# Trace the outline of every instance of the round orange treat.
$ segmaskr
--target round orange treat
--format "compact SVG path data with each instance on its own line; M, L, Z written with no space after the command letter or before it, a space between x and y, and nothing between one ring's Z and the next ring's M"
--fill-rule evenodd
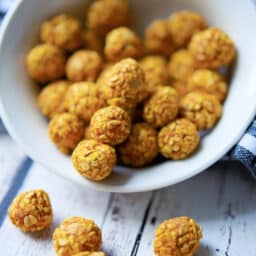
M116 156L115 149L108 145L103 144L98 142L94 140L82 140L78 145L74 151L72 155L72 161L75 168L78 172L80 174L88 179L95 181L99 181L103 180L109 176L112 172L113 168L116 163Z
M223 102L226 97L228 88L227 89L227 84L223 76L218 73L217 72L205 69L201 69L194 72L190 77L188 81L188 90L191 91L199 91L215 95L221 103L222 102Z
M129 25L130 21L130 9L129 4L127 0L95 0L90 6L88 10L87 17L87 21L89 28L97 32L100 36L105 36L108 32L117 27Z
M102 55L103 53L104 46L104 42L103 39L92 30L90 29L85 29L82 34L83 38L83 42L84 46L85 49L95 51Z
M41 190L33 190L31 191L25 192L18 195L13 201L10 206L8 210L8 215L12 223L19 228L25 232L32 232L39 231L44 229L51 224L53 216L51 204L48 195L45 191Z
M28 72L31 78L40 83L45 83L50 82L56 80L60 78L64 75L65 71L65 60L66 62L65 56L62 50L55 46L48 44L42 44L35 47L28 53L26 63Z
M195 34L199 31L205 29L207 26L205 19L197 13L189 11L181 11L175 13L170 17L169 22L168 21L170 31L174 42L177 47L186 47L189 42L194 34Z
M131 122L129 114L124 110L116 106L108 106L110 107L103 108L97 111L93 116L90 123L90 137L102 143L113 145L117 145L121 143L126 140L130 132L131 126Z
M196 61L198 68L206 68L213 69L221 67L230 64L234 60L236 53L235 47L233 42L227 34L221 30L217 28L211 28L200 32L194 35L189 45L189 50L193 57Z
M177 119L161 129L158 136L158 143L161 154L165 157L170 159L179 160L184 159L191 155L198 147L200 141L200 137L197 130L195 125L190 121L186 119Z
M156 230L155 234L154 245L154 251L156 256L193 256L198 249L200 244L200 240L202 237L202 231L196 222L196 221L188 217L178 217L171 219L167 220L160 224Z
M53 236L53 242L56 253L59 256L72 256L78 253L83 252L88 252L99 251L101 247L102 241L102 237L100 228L92 220L79 217L70 217L72 218L65 219L60 226L55 229Z
M88 123L95 112L99 109L105 106L105 104L104 100L99 97L99 95L97 85L92 82L78 82L80 83L75 83L70 86L66 94L65 100L64 101L64 105L67 110L71 113L75 114L76 115L87 123Z
M201 92L192 92L188 94L181 100L180 107L180 112L182 116L190 120L196 125L199 130L206 130L214 127L220 118L222 114L222 107L216 96L209 94Z
M145 46L149 53L154 54L158 54L163 55L169 57L170 55L174 50L174 45L173 40L168 27L168 22L164 20L156 20L150 24L147 28L145 34Z
M144 106L143 113L143 117L146 122L150 124L155 128L162 127L169 123L170 122L175 119L178 113L179 106L179 102L178 95L175 89L172 88L167 86L162 86L157 89L157 90L145 104Z
M69 51L73 51L77 49L82 46L82 27L80 22L75 18L71 16L65 14L61 14L56 16L49 20L44 22L41 27L41 39L43 42L55 45L65 50Z
M192 56L188 50L186 50L182 49L172 54L169 64L169 71L170 77L174 80L185 80L193 73L196 68L196 64Z
M137 34L130 29L126 27L120 27L113 30L107 34L105 48L105 54L107 59L112 62L116 62L129 57L134 58L138 58L142 56L143 54L143 46L142 42Z
M103 61L101 57L96 51L86 50L80 50L76 52L68 59L66 67L66 73L69 80L74 82L87 81L96 81L97 78L102 69L103 65Z
M75 148L78 143L82 138L84 134L84 127L83 122L80 121L74 114L68 113L64 113L62 114L58 114L53 117L49 124L48 129L49 136L51 139L56 145L64 154L68 154Z
M62 80L60 81L54 82L49 84L45 87L43 89L38 96L38 105L42 113L49 118L52 118L55 114L64 112L63 101L63 99L68 89L68 87L70 83L68 81Z
M169 80L168 68L167 67L167 62L164 57L156 55L151 55L153 56L148 56L144 58L140 61L140 65L143 70L145 74L146 86L146 90L151 94L156 91L157 87L164 84L168 84Z
M120 156L123 163L130 166L137 167L141 167L150 164L154 159L157 156L158 152L157 134L156 130L146 123L138 123L132 126L131 133L128 138L124 143L119 146Z
M146 97L145 88L145 75L142 69L139 65L135 60L131 58L127 58L119 62L108 69L104 73L101 77L98 82L103 98L107 101L108 105L116 105L126 109L132 108L142 101Z

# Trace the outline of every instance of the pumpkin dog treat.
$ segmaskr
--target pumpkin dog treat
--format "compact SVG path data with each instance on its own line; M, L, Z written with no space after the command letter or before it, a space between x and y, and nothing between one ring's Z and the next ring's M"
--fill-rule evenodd
M164 55L169 57L170 55L174 50L174 45L173 40L168 27L168 22L163 20L154 20L147 28L145 34L145 46L149 53L156 54Z
M97 32L100 36L105 36L108 32L117 27L129 25L130 21L130 9L129 4L127 0L95 0L90 6L88 10L87 17L87 21L89 28Z
M76 52L68 59L66 67L66 74L69 80L74 81L72 82L87 81L96 81L97 78L103 66L103 61L101 57L96 51L86 50L80 50Z
M104 100L99 97L98 92L97 85L92 82L78 82L80 83L75 83L70 86L66 94L65 100L64 101L64 105L67 110L71 113L75 114L76 115L87 123L89 122L92 116L98 109L102 108L105 104Z
M121 143L126 140L130 132L131 126L131 122L129 114L124 110L116 106L108 106L110 107L103 108L97 111L93 116L90 123L90 137L102 143L113 145L117 145Z
M80 22L75 18L71 16L65 14L61 14L56 16L49 20L43 23L41 27L41 39L43 42L55 45L65 50L69 51L73 51L77 49L82 46L82 31Z
M151 55L153 56L148 56L142 59L139 63L145 74L146 86L146 90L151 94L156 91L157 87L164 84L168 84L169 77L167 65L167 62L164 57L156 55Z
M192 92L188 94L181 100L180 107L180 111L182 116L188 119L194 123L200 131L201 130L206 130L214 127L221 116L222 112L222 107L216 96L210 94L199 92Z
M95 224L92 220L79 217L70 217L72 218L65 219L61 225L55 229L53 236L53 242L56 253L59 256L72 256L82 252L90 252L99 251L101 247L102 241L102 237L100 228Z
M30 50L27 57L26 63L28 72L31 78L40 83L45 83L50 82L56 80L60 78L64 75L65 71L65 56L62 50L55 46L48 44L42 44L37 46Z
M167 124L171 121L175 119L178 113L179 106L179 102L178 95L175 89L172 88L167 86L162 86L157 89L157 90L145 104L144 106L143 113L143 117L146 122L152 125L152 126L156 128L165 126Z
M11 204L8 210L8 215L12 223L19 228L25 232L32 232L39 231L44 229L51 224L53 216L50 200L47 193L42 190L33 190L26 192L22 193L15 198Z
M203 70L198 70L193 73L190 77L188 81L188 90L191 91L199 91L215 95L221 103L222 102L223 102L227 94L227 84L223 76L222 76L218 73L217 72L205 69L201 69Z
M107 101L108 105L116 105L126 109L132 108L142 101L146 97L145 88L145 76L143 70L135 60L131 58L127 58L119 62L113 66L108 69L104 73L100 78L98 82L101 92L103 98Z
M129 57L134 58L138 58L142 56L143 54L143 46L142 42L137 34L130 29L125 27L120 27L113 30L107 34L105 48L105 54L107 59L112 62L116 62Z
M156 256L193 256L198 249L200 244L200 240L202 237L202 230L194 220L188 217L178 217L171 219L167 220L160 224L155 233L154 246L154 251Z
M84 134L84 127L83 122L82 122L74 115L70 113L65 113L61 114L55 115L49 124L48 129L49 136L51 139L56 145L64 154L68 154L75 148L78 143L82 138Z
M197 33L199 31L205 29L207 25L205 19L201 16L198 14L191 11L181 11L173 14L170 18L168 23L171 34L174 42L177 47L186 47L193 35Z
M227 65L231 63L235 57L236 53L235 47L233 42L227 34L221 30L217 28L210 28L200 32L194 35L189 45L189 50L193 57L196 61L199 68L208 68L212 69Z
M68 81L62 80L60 81L54 82L49 84L45 87L42 90L38 96L38 105L42 113L49 118L52 118L55 114L60 113L64 111L63 103L63 99L68 89L68 87L70 83Z
M131 133L128 138L124 143L119 146L120 156L121 159L124 164L136 167L141 167L150 164L154 159L157 156L158 152L157 134L156 130L146 123L138 123L133 126Z
M200 138L196 127L193 123L186 119L177 119L168 125L162 128L158 136L158 143L161 154L167 158L177 160L184 159L191 155L195 151L199 144Z
M72 256L105 256L107 255L103 252L83 252L79 253Z
M74 151L72 155L72 161L75 168L81 175L91 180L96 181L100 181L108 177L112 172L113 167L116 163L116 156L115 149L108 145L103 144L98 142L94 140L82 140L78 145Z
M192 56L188 50L186 50L182 49L172 54L169 64L169 71L170 77L174 80L186 80L193 72L196 68L196 64Z

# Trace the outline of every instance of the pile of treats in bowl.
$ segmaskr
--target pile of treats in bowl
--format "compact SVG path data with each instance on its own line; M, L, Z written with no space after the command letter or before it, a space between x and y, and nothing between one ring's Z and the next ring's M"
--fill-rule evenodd
M153 20L145 29L143 39L131 28L132 20L131 9L127 0L98 0L91 3L88 7L83 21L67 14L59 14L42 23L40 30L41 43L29 51L27 58L27 70L32 79L43 86L38 98L38 104L41 111L49 120L49 136L62 153L71 154L74 167L82 175L90 180L99 181L108 177L117 161L117 156L122 164L134 167L142 167L152 164L159 153L167 159L179 160L186 159L196 151L200 142L199 132L214 128L222 114L222 104L226 97L228 89L227 82L219 70L230 66L236 55L235 45L227 34L218 28L208 27L204 17L191 11L182 11L171 14L169 18Z

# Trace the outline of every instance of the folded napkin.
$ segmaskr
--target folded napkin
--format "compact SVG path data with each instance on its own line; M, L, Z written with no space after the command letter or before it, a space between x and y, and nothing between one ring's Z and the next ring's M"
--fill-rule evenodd
M236 160L240 161L243 165L245 165L255 179L256 179L256 119L254 119L254 120L248 129L240 140L231 151L225 158ZM11 5L16 0L0 0L0 23L3 18L5 14L8 10ZM5 131L4 127L0 119L0 132L5 132Z

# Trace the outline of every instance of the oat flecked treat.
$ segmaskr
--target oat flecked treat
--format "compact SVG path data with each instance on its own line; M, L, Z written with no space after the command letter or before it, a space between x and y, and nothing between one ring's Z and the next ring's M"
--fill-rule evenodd
M216 96L209 94L201 92L192 92L188 94L181 100L180 107L180 112L182 116L188 119L194 123L200 131L201 130L206 130L214 127L220 118L222 114L222 107Z
M227 94L228 88L227 89L227 84L223 76L218 73L217 72L205 69L201 69L196 71L189 77L188 82L188 90L191 91L199 91L215 95L221 103L222 102L223 102Z
M92 220L79 217L70 217L72 218L65 219L60 226L55 229L53 236L53 242L56 253L59 256L72 256L82 252L95 252L100 250L102 242L102 237L100 228L95 224Z
M98 142L94 140L82 140L78 145L74 151L72 155L72 161L75 168L80 174L88 179L95 181L100 181L106 179L112 172L113 168L116 163L116 156L115 149L108 145L103 144Z
M124 143L120 145L119 149L122 162L126 165L137 167L141 167L150 164L158 154L158 149L157 134L156 130L146 123L138 123L133 125L131 133L128 138Z
M110 107L103 108L97 111L93 116L90 123L90 137L102 143L108 144L113 146L121 143L126 140L130 132L131 126L131 122L129 114L124 110L116 106L108 106Z
M152 54L156 54L163 55L169 57L175 49L174 46L173 40L168 27L168 22L164 20L155 20L146 28L145 37L145 45L148 52Z
M44 22L41 27L41 31L40 35L43 42L55 45L65 50L69 51L73 51L77 49L82 46L82 27L80 22L75 18L71 16L64 14L60 14L47 21Z
M198 14L191 11L181 11L173 14L170 18L168 23L171 34L175 44L178 47L186 47L193 35L207 27L207 24L204 18Z
M67 110L71 113L75 114L76 115L85 122L88 123L95 112L99 109L105 106L105 101L99 97L98 92L98 90L96 84L92 82L78 82L80 83L75 83L70 86L66 94L66 96L64 101L64 105Z
M26 63L27 69L30 77L37 82L41 83L45 83L54 81L60 78L64 75L65 71L65 60L66 62L65 56L62 50L55 46L48 44L41 44L31 49L27 56Z
M88 10L87 17L87 22L89 27L100 35L104 36L113 29L121 26L125 26L129 25L130 21L130 9L129 4L127 0L95 0L90 6Z
M198 146L200 141L200 137L195 125L190 121L186 119L177 119L168 125L162 128L158 136L158 143L161 154L165 157L170 159L177 160L185 159L189 156L196 150Z
M126 109L132 108L142 101L146 97L145 88L145 75L142 69L139 65L135 60L131 58L127 58L119 62L113 66L106 70L106 72L101 77L98 82L99 87L101 88L102 97L107 101L108 105L116 105Z
M70 83L69 82L64 80L62 80L55 82L51 83L44 87L38 96L38 100L37 100L40 110L46 117L51 118L56 114L64 112L63 102L63 98L64 98L68 89Z
M74 256L105 256L107 255L103 252L82 252L77 254L71 255Z
M169 64L169 71L170 77L174 80L185 80L193 73L196 68L196 64L193 57L192 56L188 50L186 50L182 49L172 54Z
M202 237L202 231L196 222L196 221L188 217L179 217L167 220L160 224L155 233L154 246L154 251L156 256L193 256L198 249L200 244L200 240Z
M103 66L103 61L101 57L96 51L86 50L80 50L76 52L68 59L66 67L66 74L69 80L74 82L87 81L96 81L97 78Z
M113 30L107 34L106 38L105 51L104 49L105 53L107 59L112 62L116 62L129 57L137 59L143 55L143 45L141 40L137 34L130 29L126 27L120 27Z
M163 86L158 88L158 89L145 104L144 106L143 113L144 120L151 125L156 128L162 127L169 123L170 122L175 119L178 113L179 106L179 102L178 95L175 89L172 88L167 86Z
M233 42L227 34L221 30L217 28L210 28L200 32L194 35L189 45L189 50L192 55L196 61L199 68L207 68L212 69L217 68L228 65L234 60L236 53L235 47Z
M104 44L104 43L101 37L95 33L96 32L90 29L85 29L82 34L83 38L83 44L85 49L95 51L99 53L101 55L103 54Z
M50 122L48 127L48 131L50 139L54 142L61 152L65 154L69 154L76 146L78 143L82 138L84 134L84 127L83 122L80 121L74 114L68 113L65 113L61 114L56 114Z
M8 210L8 215L12 223L19 228L25 232L32 232L39 231L44 229L51 224L53 216L51 204L48 195L45 191L41 190L33 190L31 191L25 192L18 195L13 201L10 206Z
M145 74L146 86L146 90L151 94L156 91L157 87L164 84L168 84L169 80L168 68L167 67L167 62L164 57L156 55L152 55L150 56L144 57L139 63Z

